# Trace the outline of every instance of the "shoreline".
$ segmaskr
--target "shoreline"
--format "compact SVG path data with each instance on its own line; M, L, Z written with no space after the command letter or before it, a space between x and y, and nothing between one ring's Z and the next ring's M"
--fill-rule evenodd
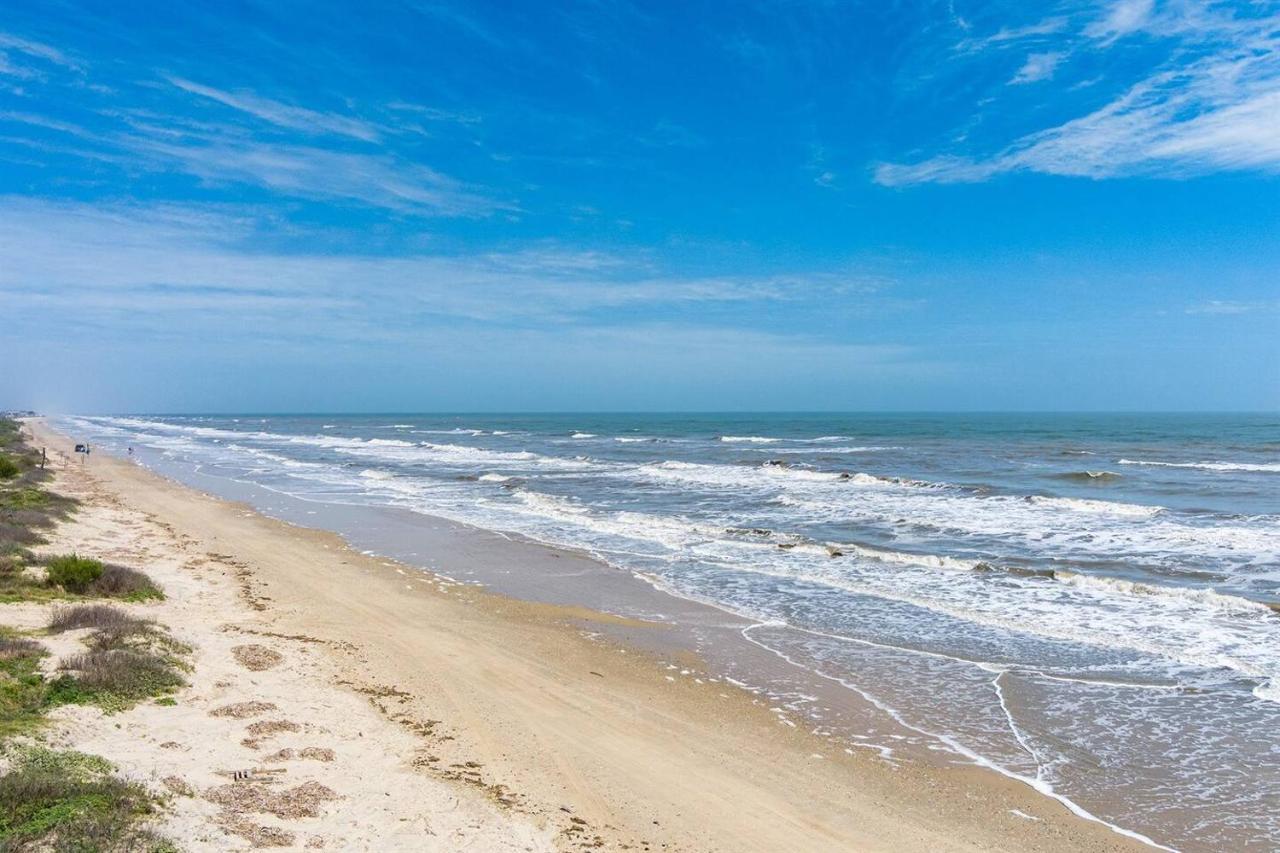
M423 735L438 764L481 765L460 780L474 789L516 792L519 813L542 825L570 813L599 833L606 849L669 847L676 849L1142 849L1104 824L1087 821L1020 781L974 766L889 765L865 754L848 755L809 731L782 725L759 698L729 685L665 675L651 651L625 647L610 630L652 631L653 626L581 607L526 602L445 581L422 570L354 551L336 534L272 520L242 505L205 495L121 459L98 456L80 471L131 508L151 513L179 535L231 559L242 594L273 633L317 638L329 663L359 690L392 690L401 727L449 728L448 740ZM53 449L70 443L45 425L29 423Z

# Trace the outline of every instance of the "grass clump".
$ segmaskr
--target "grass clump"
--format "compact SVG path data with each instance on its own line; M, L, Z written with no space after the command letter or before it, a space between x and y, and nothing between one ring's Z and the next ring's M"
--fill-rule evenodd
M20 548L6 553L0 541L0 602L35 601L101 597L127 602L139 602L164 599L163 589L145 573L126 567L83 558L73 554L55 557L45 561L47 576L43 581L26 570L33 560L30 552ZM96 577L86 583L82 580L95 574L94 563L102 568ZM5 531L0 523L0 536Z
M0 778L0 851L55 851L69 853L143 851L154 853L177 850L171 843L140 825L156 812L158 801L146 788L111 775L112 765L100 757L69 751L64 752L35 747L15 751L9 771Z
M64 673L49 686L46 702L50 704L95 704L110 712L126 709L147 698L162 697L185 684L182 672L188 668L184 658L191 650L152 622L134 618L118 608L105 605L80 605L55 611L48 629L54 633L82 628L92 628L93 632L87 640L88 652L67 657L59 664Z
M142 623L121 609L109 605L90 604L56 608L53 612L48 628L51 633L61 633L66 631L84 628L105 629L117 629L123 626L130 626Z
M48 652L42 645L30 639L7 635L0 637L0 739L37 728L42 722L46 707L47 684L40 670L40 661Z
M165 598L162 589L148 576L142 572L119 565L107 564L98 578L90 584L89 594L133 602L139 602L147 600Z
M28 446L18 424L14 420L0 419L0 505L0 601L31 600L46 600L57 595L39 591L24 573L34 560L29 547L45 543L43 532L70 514L78 502L45 489L40 485L52 475L40 466L40 453Z
M68 657L62 661L61 668L75 672L73 676L62 676L51 685L50 697L60 703L95 704L110 712L124 710L145 699L166 694L186 683L177 668L162 658L152 654L120 649L116 650L97 650Z
M50 558L46 562L47 582L51 585L61 587L69 592L78 593L87 592L92 584L100 579L105 571L102 561L90 558L84 558L75 553Z

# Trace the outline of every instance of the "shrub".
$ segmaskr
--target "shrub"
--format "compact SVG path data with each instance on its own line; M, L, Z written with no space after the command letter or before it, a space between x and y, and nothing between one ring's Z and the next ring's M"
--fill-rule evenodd
M123 649L93 651L68 657L61 664L62 668L75 671L74 680L78 695L112 710L128 707L142 699L163 694L184 684L184 680L173 665L164 659L149 653ZM70 685L55 683L55 691L61 697L69 696L65 689Z
M91 584L90 590L93 594L130 601L140 601L163 598L163 591L146 574L126 567L110 564L105 566L100 577Z
M0 661L7 661L31 655L39 656L44 654L44 647L39 643L28 638L7 636L0 636Z
M0 520L0 540L7 545L22 546L42 543L43 539L36 531L25 525L4 518Z
M0 849L8 851L137 851L175 850L170 843L137 825L141 820L155 811L155 800L143 786L109 775L111 767L104 759L80 753L37 749L20 752L8 773L0 778Z
M0 727L0 738L19 732L24 732L41 724L45 707L46 684L40 672L39 661L46 653L45 649L37 643L23 638L3 637L0 641Z
M0 508L11 510L32 509L43 509L51 503L52 495L40 489L29 487L23 487L4 494L0 494Z
M0 454L0 479L10 479L18 475L21 469L13 459L7 454Z
M46 564L48 582L52 585L60 586L70 592L84 593L92 583L100 578L104 570L104 566L100 561L89 558L81 558L76 553L52 558Z
M114 629L141 623L119 608L107 605L92 604L55 608L48 628L50 632L57 633L81 628Z

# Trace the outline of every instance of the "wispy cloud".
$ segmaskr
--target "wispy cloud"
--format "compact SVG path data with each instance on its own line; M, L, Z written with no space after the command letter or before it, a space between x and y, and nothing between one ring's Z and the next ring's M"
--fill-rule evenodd
M5 32L0 32L0 51L9 51L69 69L78 69L80 64L63 51L45 44L16 36ZM31 69L15 65L6 59L4 53L0 53L0 73L8 73L20 76L35 76L37 72Z
M1023 65L1009 82L1013 85L1026 84L1049 79L1053 76L1056 69L1066 54L1061 52L1030 53Z
M1151 3L1122 0L1085 31L1107 42L1142 30L1153 38L1170 40L1171 58L1105 105L1070 121L1021 136L994 154L976 155L947 152L913 163L883 163L874 168L875 181L885 185L976 182L1004 173L1026 171L1095 178L1135 175L1182 177L1223 169L1280 170L1280 13L1256 18L1239 17L1198 7L1179 7L1173 12L1155 13ZM1030 63L1010 82L1029 82L1052 73L1058 61Z
M195 320L190 311L198 306L201 321L225 332L222 321L251 311L255 317L274 312L282 323L311 322L315 335L352 334L355 328L378 338L379 330L414 323L464 322L523 326L570 325L624 308L639 320L670 315L682 306L774 304L839 298L845 304L875 299L882 283L870 277L833 272L749 277L676 275L662 272L644 261L608 254L553 248L462 256L417 254L391 257L351 254L283 253L250 248L256 223L249 213L202 207L106 208L0 198L0 291L13 304L38 297L50 308L94 307L127 324L129 316L161 314Z
M956 50L963 53L976 52L992 46L1016 45L1029 40L1041 40L1045 37L1059 33L1069 25L1069 19L1064 16L1054 16L1029 25L1014 27L1002 27L991 35L979 38L973 37L964 39L956 46Z
M265 143L252 140L178 142L135 136L122 139L123 145L161 167L166 165L214 184L236 183L253 184L290 196L326 200L346 200L380 208L423 215L484 216L500 210L516 210L515 203L496 199L423 165L399 160L389 155L352 153L309 146Z
M1154 0L1115 0L1103 17L1090 24L1086 30L1086 34L1095 37L1111 39L1126 35L1141 29L1150 22L1155 6Z
M371 142L378 141L381 135L379 128L372 123L335 114L321 112L258 96L250 92L229 92L177 77L167 77L168 81L179 89L253 116L276 126L305 132L311 134L335 134Z
M1186 308L1185 313L1191 315L1224 316L1232 316L1241 315L1263 311L1274 311L1280 306L1280 302L1248 302L1232 300L1211 300Z

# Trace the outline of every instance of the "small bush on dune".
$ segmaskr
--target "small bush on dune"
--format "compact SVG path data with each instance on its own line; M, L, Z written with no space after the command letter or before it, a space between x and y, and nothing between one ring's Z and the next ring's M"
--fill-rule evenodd
M49 625L49 631L59 632L81 628L91 628L95 630L87 640L90 651L63 659L59 668L67 672L50 685L47 700L48 705L93 703L112 711L125 709L144 699L165 694L185 684L181 671L190 668L182 659L191 649L172 637L153 622L137 619L118 608L105 605L80 605L56 610Z
M70 656L62 661L61 668L74 671L74 685L66 684L63 677L54 683L52 692L60 699L69 699L73 694L76 702L91 701L110 710L118 710L129 707L143 699L164 694L185 684L177 669L167 661L153 654L123 649L111 649Z
M17 463L11 458L9 454L0 454L0 479L10 479L16 476L20 473L21 469Z
M106 629L115 629L140 622L119 608L108 605L92 604L58 608L53 613L48 629L54 633L83 628Z
M22 637L0 636L0 661L7 661L31 655L39 656L45 653L42 645L37 641Z
M111 765L100 757L38 748L18 753L9 772L0 778L0 849L7 851L99 851L106 853L121 851L175 851L171 843L137 825L155 811L155 800L142 785L131 783L110 775Z
M40 672L39 661L47 652L39 643L23 638L7 636L0 638L0 738L35 728L41 724L45 707L46 683Z
M50 558L46 563L48 582L52 585L60 586L70 592L81 593L86 592L90 585L102 576L104 569L102 562L94 559L78 557L77 553Z
M7 519L0 519L0 541L6 544L6 551L11 546L25 546L43 543L43 537L28 526L12 522Z
M91 583L90 590L92 594L132 601L139 601L164 598L163 591L146 574L126 567L115 565L106 565L101 576Z

